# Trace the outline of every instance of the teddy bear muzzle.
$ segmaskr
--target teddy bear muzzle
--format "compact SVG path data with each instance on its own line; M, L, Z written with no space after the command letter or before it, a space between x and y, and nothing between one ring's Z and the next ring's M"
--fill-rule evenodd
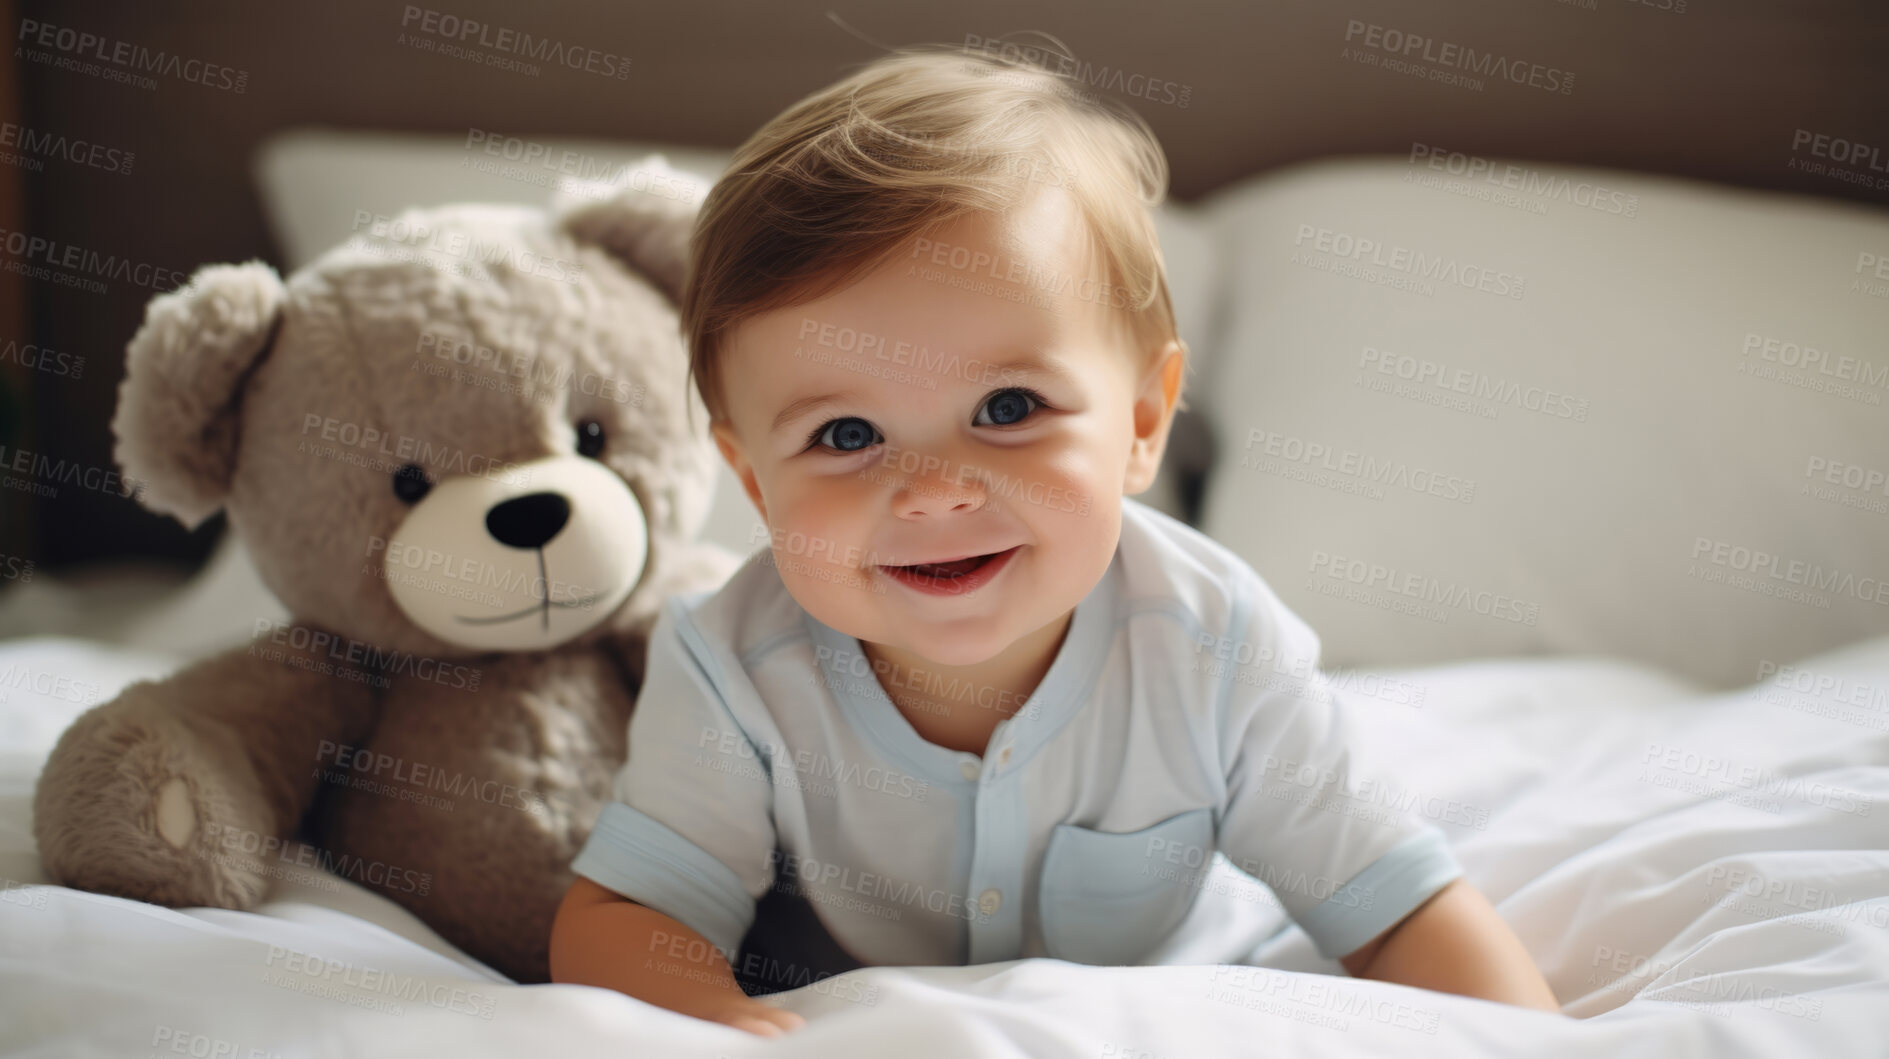
M454 476L430 488L386 541L380 558L385 581L397 606L417 625L441 640L472 649L511 651L538 650L566 642L601 623L627 599L642 575L648 555L648 530L642 506L625 480L599 462L581 457L557 456L509 466L501 473Z

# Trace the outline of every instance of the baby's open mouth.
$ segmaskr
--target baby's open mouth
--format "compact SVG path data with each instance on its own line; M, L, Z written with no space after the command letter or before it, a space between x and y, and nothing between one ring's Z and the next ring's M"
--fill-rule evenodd
M912 564L908 565L886 565L884 569L938 581L952 581L974 574L996 560L1003 558L1016 551L1019 545L1002 551L967 557L946 562Z

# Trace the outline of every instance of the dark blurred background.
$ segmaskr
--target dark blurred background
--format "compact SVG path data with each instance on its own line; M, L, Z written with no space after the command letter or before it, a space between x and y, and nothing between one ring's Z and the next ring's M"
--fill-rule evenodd
M475 126L517 135L576 135L729 148L783 107L892 45L1047 31L1085 60L1189 85L1187 106L1123 97L1152 123L1172 162L1174 197L1185 202L1251 173L1323 154L1406 152L1418 140L1476 154L1621 167L1885 204L1885 193L1793 169L1798 129L1889 146L1889 5L1879 0L1429 0L1181 0L1162 4L966 1L951 4L755 2L623 3L430 0L424 5L346 0L307 4L117 0L80 4L0 0L11 42L0 57L0 128L98 143L132 160L27 159L0 134L0 331L0 432L7 459L52 459L95 480L114 468L109 430L124 349L151 297L171 284L110 281L104 294L21 275L20 233L133 263L149 276L187 275L201 264L260 258L280 264L252 176L252 153L267 135L295 125L458 133ZM192 534L105 488L83 487L46 500L17 488L0 489L0 554L33 557L44 572L63 573L108 560L159 559L188 567L202 560L222 528L219 517ZM1544 107L1535 92L1465 92L1389 75L1360 76L1340 54L1353 21L1402 29L1579 73L1579 90ZM631 58L629 76L614 80L551 65L538 78L507 76L400 42L415 14L472 19ZM226 67L203 84L172 75L144 88L100 75L98 57L36 43L46 24L121 45ZM27 345L83 366L77 377L23 364Z

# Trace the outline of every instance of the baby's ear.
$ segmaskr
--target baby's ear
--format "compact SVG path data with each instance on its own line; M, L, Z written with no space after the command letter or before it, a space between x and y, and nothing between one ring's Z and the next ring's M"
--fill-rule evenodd
M114 456L129 482L141 489L140 500L149 510L174 516L188 528L195 528L223 505L232 480L240 429L242 385L269 345L285 304L286 290L276 271L263 262L202 267L186 286L151 300L143 324L127 346L125 379L121 382L112 427L115 437Z
M673 300L680 301L694 221L708 189L700 179L672 168L662 154L653 154L628 166L612 179L570 183L561 187L553 208L561 225L577 240L599 245L647 276Z

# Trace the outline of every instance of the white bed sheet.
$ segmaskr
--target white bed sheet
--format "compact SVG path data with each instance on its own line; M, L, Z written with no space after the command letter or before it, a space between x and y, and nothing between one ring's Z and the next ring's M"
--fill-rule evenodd
M1599 660L1496 661L1393 673L1424 692L1420 709L1366 697L1372 754L1394 754L1478 885L1522 936L1572 1019L1370 981L1336 978L1297 928L1282 929L1248 958L1260 968L1202 965L1102 969L1040 959L964 968L869 968L774 997L810 1019L807 1028L775 1042L685 1018L608 991L574 986L517 986L461 955L389 901L330 877L281 881L258 911L172 910L45 885L30 833L31 788L47 749L88 698L107 699L124 683L174 668L177 657L53 637L0 643L0 1052L28 1055L299 1055L822 1056L896 1052L904 1059L967 1055L1158 1059L1231 1054L1314 1056L1883 1056L1889 1032L1889 636L1800 663L1800 671L1850 683L1820 697L1771 685L1714 696L1650 670Z

